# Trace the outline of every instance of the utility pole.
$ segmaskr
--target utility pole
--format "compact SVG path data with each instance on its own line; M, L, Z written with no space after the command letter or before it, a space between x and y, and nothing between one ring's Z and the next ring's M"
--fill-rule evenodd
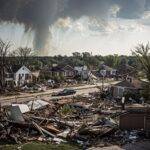
M104 89L104 76L102 76L102 93Z
M103 70L101 71L102 79L102 92L104 88L104 79L106 75L106 74L105 70Z

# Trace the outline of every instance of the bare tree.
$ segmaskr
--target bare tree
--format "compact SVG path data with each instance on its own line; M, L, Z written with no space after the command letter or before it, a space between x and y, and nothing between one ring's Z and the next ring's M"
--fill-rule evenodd
M25 47L22 47L18 48L15 52L16 55L22 57L27 57L33 55L33 52L31 48Z
M9 42L4 42L1 38L0 41L0 91L2 91L2 89L5 89L5 72L8 64L7 61L7 56L9 55L10 51L11 43Z
M19 48L14 51L13 51L12 55L18 57L19 57L19 64L22 65L26 65L28 63L28 59L30 56L34 56L34 52L31 48L25 47L21 47Z

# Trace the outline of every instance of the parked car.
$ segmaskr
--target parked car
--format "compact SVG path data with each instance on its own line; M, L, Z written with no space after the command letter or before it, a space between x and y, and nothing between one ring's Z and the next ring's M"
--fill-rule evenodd
M65 89L61 91L56 93L53 93L52 96L63 96L72 95L76 93L76 91L72 89Z

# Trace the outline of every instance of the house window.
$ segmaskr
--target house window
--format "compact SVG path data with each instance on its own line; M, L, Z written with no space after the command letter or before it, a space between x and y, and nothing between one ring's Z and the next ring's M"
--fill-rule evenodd
M118 89L118 95L122 97L124 92L124 88L120 87Z
M73 76L73 72L69 72L69 76Z
M29 74L25 74L25 80L29 79Z
M68 76L66 75L68 74L66 70L63 72L62 72L64 76Z

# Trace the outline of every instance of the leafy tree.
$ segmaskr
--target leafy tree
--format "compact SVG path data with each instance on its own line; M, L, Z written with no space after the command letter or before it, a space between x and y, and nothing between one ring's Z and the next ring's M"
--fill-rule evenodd
M115 62L113 61L115 61L113 55L109 55L105 57L105 64L110 67L114 67L113 66Z
M109 67L116 68L116 70L119 66L120 62L121 61L119 56L116 54L114 55L109 55L104 57L104 60L105 64L109 66Z
M88 52L83 52L82 54L83 58L88 58L92 55Z
M139 44L136 48L135 46L135 51L134 49L133 53L136 57L137 59L140 63L143 68L144 73L145 73L148 80L148 84L147 84L146 88L145 88L148 99L150 99L150 46L148 42L146 45L142 44Z
M81 56L82 55L78 52L74 52L73 54L72 52L73 57L80 58Z

